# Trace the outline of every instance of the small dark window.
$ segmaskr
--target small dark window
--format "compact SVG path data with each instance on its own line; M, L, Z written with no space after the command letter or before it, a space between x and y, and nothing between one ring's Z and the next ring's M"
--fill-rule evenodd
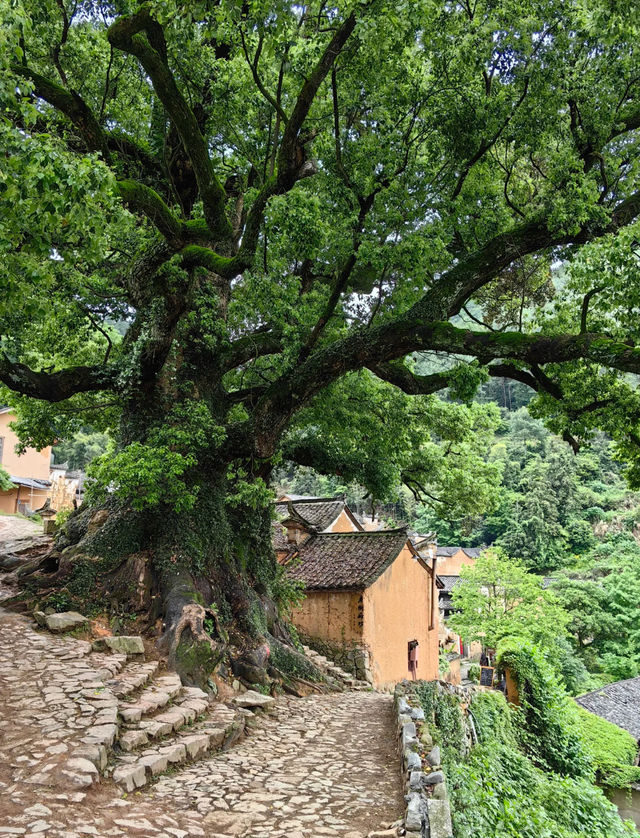
M5 437L0 437L0 463L2 463L3 456L4 438Z
M418 662L418 650L419 644L416 638L408 642L408 668L413 680L416 680L417 676Z

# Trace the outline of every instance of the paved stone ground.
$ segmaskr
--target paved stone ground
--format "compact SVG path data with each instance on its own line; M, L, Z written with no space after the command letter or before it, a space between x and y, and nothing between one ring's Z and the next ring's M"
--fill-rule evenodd
M0 543L11 540L25 538L29 536L41 535L43 531L43 527L42 523L36 523L28 519L10 515L0 515Z
M248 838L304 838L327 836L358 838L395 820L401 814L402 802L396 757L391 698L382 694L357 692L280 700L275 713L251 718L251 735L231 750L162 777L146 791L124 797L108 780L86 789L77 789L63 773L64 760L100 711L100 703L89 704L82 690L93 691L110 656L89 654L85 642L37 631L29 619L0 611L0 836L12 835L30 838L80 838L87 835L168 838L244 836Z

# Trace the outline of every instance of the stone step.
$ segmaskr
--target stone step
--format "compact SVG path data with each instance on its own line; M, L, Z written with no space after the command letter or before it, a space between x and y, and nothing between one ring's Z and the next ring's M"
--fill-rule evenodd
M139 716L142 706L139 704L131 705L119 713L126 723L119 732L118 743L123 751L132 751L145 745L151 740L160 740L178 731L186 725L193 723L207 712L209 705L209 696L203 691L194 687L180 687L180 691L171 707L161 706L159 712L148 711ZM135 708L134 718L127 718L127 710L131 707Z
M118 712L121 719L126 722L136 722L164 707L173 699L182 692L182 684L179 676L175 673L168 673L154 678L150 685L146 687L134 701L121 700L118 704Z
M168 768L205 758L209 753L228 747L243 733L245 717L222 705L215 705L206 719L198 722L187 729L181 729L155 745L135 753L117 755L107 772L124 791L130 792L145 785L154 777L165 772Z
M106 686L120 699L130 696L142 687L147 685L153 676L157 673L159 664L158 661L147 661L143 663L132 662L127 664L117 677L107 681Z

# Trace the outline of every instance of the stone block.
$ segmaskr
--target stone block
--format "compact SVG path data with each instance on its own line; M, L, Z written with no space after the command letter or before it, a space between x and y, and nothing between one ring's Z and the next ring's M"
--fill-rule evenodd
M114 724L103 724L99 725L93 725L87 728L85 737L81 740L86 743L94 742L105 745L107 747L111 747L115 740L117 733L117 726Z
M70 611L45 615L45 622L48 629L53 632L63 632L72 630L76 628L84 627L88 626L88 618L77 612Z
M418 770L414 770L410 772L409 781L409 786L412 791L420 791L422 787L422 772Z
M422 766L422 762L419 754L408 748L406 748L403 755L405 770L410 771L417 770L421 770Z
M164 746L158 749L160 753L167 757L168 763L183 763L186 759L186 748L184 744L174 744L170 745Z
M144 645L141 636L114 636L104 638L105 645L112 651L129 655L145 654Z
M414 722L410 721L402 725L402 745L403 749L415 744L417 744L416 729Z
M142 708L139 706L134 704L134 705L119 708L119 713L123 720L127 722L133 722L140 721L142 714Z
M176 707L166 711L154 717L154 721L159 723L171 725L171 728L176 731L184 725L189 720L189 715L180 708Z
M450 807L448 801L444 800L431 798L427 801L430 832L430 838L452 838L453 834Z
M158 716L155 719L147 721L141 721L139 724L140 729L142 729L152 738L156 739L171 734L173 730L173 725L166 722L158 721Z
M193 759L197 759L201 755L208 751L210 744L209 736L205 734L200 734L183 737L182 744L185 746L188 756Z
M427 756L426 759L429 764L434 767L441 765L441 752L439 746L434 746Z
M146 781L146 771L144 765L136 764L132 765L123 765L116 768L113 774L113 778L114 782L128 792L130 792L144 785Z
M106 747L102 744L84 744L74 749L73 756L82 758L91 761L98 771L103 771L106 767L108 758Z
M126 730L119 733L118 743L123 750L128 752L148 743L148 734L143 730Z
M214 727L210 728L207 726L205 733L209 738L210 748L215 749L221 748L226 738L226 728L220 727Z
M415 830L413 831L421 832L424 819L423 806L423 802L420 794L416 793L410 793L405 814L405 827L407 831Z
M141 757L138 761L138 765L144 766L147 772L153 776L162 773L167 770L168 760L166 754L156 753Z
M433 798L441 800L448 800L448 795L446 786L446 782L436 784L433 788Z
M275 698L265 695L252 690L250 690L240 695L236 696L232 699L232 703L239 707L251 709L255 708L268 709L272 708L275 703Z
M424 722L425 718L424 710L420 707L411 708L410 713L412 719L417 722Z
M426 785L434 785L445 782L445 778L442 771L436 771L425 775L423 780Z
M94 764L87 759L80 757L73 757L65 762L61 767L60 776L64 783L74 788L86 788L99 780L99 775L98 770Z

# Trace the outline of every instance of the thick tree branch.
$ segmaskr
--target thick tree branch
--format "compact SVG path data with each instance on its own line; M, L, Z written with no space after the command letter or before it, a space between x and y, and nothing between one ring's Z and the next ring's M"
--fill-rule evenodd
M279 151L277 178L280 191L286 191L292 187L297 179L301 163L299 155L299 135L319 88L350 37L356 25L356 14L352 12L338 28L309 77L300 90L295 105L285 129Z
M59 402L79 393L115 389L117 373L115 367L97 366L78 366L51 373L37 372L23 364L11 362L6 355L0 355L0 381L11 390L26 396L51 402Z
M26 66L16 64L12 68L16 74L32 82L34 94L47 102L66 116L80 132L89 150L101 152L104 162L110 163L110 153L104 132L98 122L90 108L78 94L63 87L31 69Z
M587 333L587 321L589 305L591 300L594 296L605 288L605 286L600 286L592 289L584 296L581 309L581 322L580 333Z
M233 341L225 358L224 365L225 371L229 371L260 357L280 353L283 348L282 336L277 330L265 329L241 337Z
M514 261L528 254L544 251L554 247L572 244L583 244L606 234L615 232L628 224L640 215L640 192L636 192L618 204L611 212L608 222L597 225L588 224L574 234L552 233L543 221L530 221L497 235L472 255L462 260L440 277L423 297L406 313L409 318L415 317L424 320L444 320L457 314L473 293L495 278Z
M176 249L180 249L186 231L180 219L176 217L157 192L149 187L131 180L118 181L117 186L122 200L134 210L142 212L156 227L169 243L174 245Z
M640 373L640 349L598 334L542 336L517 333L481 333L459 329L447 322L430 323L408 318L402 318L367 331L363 330L313 354L309 359L274 382L257 406L253 422L258 456L270 456L275 447L279 434L290 417L313 396L330 383L348 372L399 358L418 350L438 351L477 358L483 364L500 359L520 362L534 368L550 363L561 363L582 359L621 371Z
M143 4L135 14L121 17L112 24L108 31L109 43L122 51L137 57L153 84L156 93L173 122L192 165L204 207L205 217L213 235L218 240L231 240L232 231L225 214L226 195L213 170L206 143L194 113L179 89L166 60L166 49L161 27L152 17L149 4Z
M413 372L403 363L398 362L390 363L371 363L367 365L370 371L374 373L377 377L397 387L409 395L427 395L432 394L448 387L452 381L451 371L446 371L425 375L420 375Z

